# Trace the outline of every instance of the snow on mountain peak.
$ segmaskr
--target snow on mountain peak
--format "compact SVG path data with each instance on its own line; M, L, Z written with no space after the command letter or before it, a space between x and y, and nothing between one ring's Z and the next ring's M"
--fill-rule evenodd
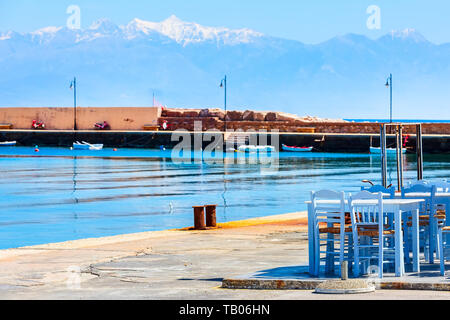
M112 33L120 30L120 28L110 20L105 18L95 21L89 28L89 30L105 33Z
M184 22L174 15L159 23L144 21L136 18L129 23L125 28L129 38L135 38L139 32L147 35L153 32L157 32L176 41L185 45L191 43L196 43L206 41L223 41L223 43L228 44L248 43L254 38L261 37L263 34L247 29L243 29L233 30L222 27L208 27L202 26L196 23L188 22Z
M424 36L418 31L416 29L410 28L406 28L408 29L400 30L392 30L388 36L385 37L391 36L392 40L396 39L405 40L412 40L412 41L417 43L422 42L428 42Z
M119 26L108 19L99 19L86 29L73 30L66 27L46 27L27 34L21 34L24 36L30 36L32 40L40 43L52 41L56 40L61 41L73 41L77 43L85 41L92 41L96 39L114 37L130 40L137 38L152 39L152 37L161 37L170 39L185 46L191 43L201 43L206 41L220 43L227 45L234 45L244 43L248 43L264 35L249 29L231 29L223 27L208 27L192 22L186 22L173 15L169 17L161 22L154 22L146 21L136 18L131 21L125 26ZM12 38L15 33L10 32L8 33L0 33L0 40L8 40Z
M63 28L61 27L50 26L48 27L42 28L37 30L33 32L31 32L32 35L41 36L45 36L54 35Z

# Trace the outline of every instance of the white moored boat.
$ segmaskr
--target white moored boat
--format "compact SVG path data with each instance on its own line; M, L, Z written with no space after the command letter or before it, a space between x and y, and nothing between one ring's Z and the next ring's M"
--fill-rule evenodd
M276 151L275 147L271 146L261 146L247 145L243 145L239 147L238 146L238 151L243 152L248 152L252 153L259 152L274 152Z
M73 149L76 150L102 150L103 148L103 144L90 144L86 142L81 142L81 143L77 141L78 142L73 143Z
M371 147L370 148L370 153L373 154L381 154L381 148ZM390 155L396 155L397 151L396 148L387 148L386 151L387 154ZM407 150L403 148L402 150L402 154L406 154L406 152Z
M14 146L16 145L16 141L7 141L3 142L0 142L0 146Z

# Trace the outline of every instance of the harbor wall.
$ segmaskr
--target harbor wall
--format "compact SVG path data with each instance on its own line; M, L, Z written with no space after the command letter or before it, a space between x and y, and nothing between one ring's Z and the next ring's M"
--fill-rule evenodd
M317 117L305 116L301 117L297 115L281 112L245 110L247 111L225 111L221 109L190 109L174 108L170 109L164 108L159 119L160 126L164 121L168 123L171 130L183 129L193 131L195 122L202 122L203 130L217 129L225 131L225 123L227 129L248 131L251 130L265 130L269 131L274 130L281 132L324 133L341 133L356 134L360 133L377 134L380 130L380 123L361 122L359 123L335 119L322 119ZM423 123L423 134L450 134L450 123ZM415 134L415 126L405 126L403 131L407 134Z
M95 123L106 121L110 124L112 130L127 131L142 131L145 125L162 125L166 120L171 130L185 129L193 132L195 122L201 122L204 131L212 129L224 130L226 121L227 129L248 131L253 130L277 130L281 132L323 133L372 134L379 134L379 123L358 123L310 117L301 117L278 112L230 111L226 114L220 109L171 109L156 107L78 107L76 112L77 128L81 130L92 130ZM72 130L74 125L74 108L51 108L47 107L39 108L17 108L0 108L0 124L12 124L13 129L30 129L33 120L43 121L49 130ZM423 123L423 134L450 134L450 123ZM415 134L415 126L407 126L403 129L405 134Z
M369 134L378 134L380 131L380 123L366 123L344 122L308 122L296 120L292 121L241 121L227 121L226 125L228 130L239 130L248 131L253 130L257 131L262 130L268 130L266 131L277 130L280 132L305 132L320 133ZM225 122L217 118L187 117L162 117L158 119L161 125L163 121L167 121L171 130L175 130L184 129L189 131L193 131L195 122L202 122L202 126L204 131L216 128L222 130L225 128ZM424 134L450 134L450 123L422 123L422 129ZM414 125L404 126L404 134L415 134L416 130Z
M156 125L161 114L161 108L157 107L78 107L76 113L77 128L80 130L92 130L95 123L105 121L109 123L114 130L143 130L144 125ZM13 129L30 129L33 120L43 121L47 130L72 130L74 126L74 108L27 107L23 108L15 108L0 108L0 124L12 124Z
M162 145L167 148L171 148L178 144L179 139L172 140L172 132L132 132L100 131L81 132L67 131L40 131L0 130L0 141L17 141L18 146L32 146L36 145L43 146L70 147L74 141L87 141L91 143L103 143L106 148L140 148L159 149ZM270 134L269 132L266 144L270 144L279 141L279 145L285 144L292 146L313 146L315 152L361 153L369 153L370 145L379 146L379 136L374 134ZM437 154L446 153L450 153L450 135L423 135L423 144L424 152ZM415 136L411 136L408 140L407 145L408 150L415 151L415 147L416 143ZM389 135L387 139L387 145L395 145L395 136ZM203 149L212 142L204 141ZM193 143L193 135L190 135Z

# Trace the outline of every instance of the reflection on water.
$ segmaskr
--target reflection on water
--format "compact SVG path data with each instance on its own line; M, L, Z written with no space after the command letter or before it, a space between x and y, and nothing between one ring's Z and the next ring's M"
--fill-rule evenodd
M309 191L326 188L354 192L359 190L364 179L380 182L380 158L362 154L301 154L281 153L277 167L253 161L233 161L229 159L224 163L217 162L175 163L170 160L170 152L151 150L106 150L99 152L75 152L60 148L42 148L38 158L31 148L0 148L0 233L0 248L6 248L93 237L184 227L193 224L192 205L218 204L218 222L306 210L304 202L309 196ZM450 155L425 156L425 178L447 178L450 171ZM414 179L416 167L414 155L405 157L405 180ZM396 184L395 162L389 161L391 183Z

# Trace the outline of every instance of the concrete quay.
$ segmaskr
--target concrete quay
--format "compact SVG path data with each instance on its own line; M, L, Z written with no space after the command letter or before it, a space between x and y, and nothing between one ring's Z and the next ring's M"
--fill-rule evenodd
M162 146L172 148L178 144L179 140L172 141L173 131L118 131L114 130L108 131L82 130L77 131L71 130L15 130L0 130L0 141L17 141L17 146L27 146L70 147L74 141L87 141L91 143L101 143L110 148L143 148L158 149ZM270 144L276 142L280 146L284 144L291 146L313 146L315 152L362 153L369 153L371 142L375 146L379 146L379 135L366 133L298 133L294 132L262 133L257 132L252 134L256 134L260 137L267 135L266 143ZM450 153L450 135L444 134L428 134L423 136L423 144L424 152L437 154ZM416 141L415 135L411 135L406 146L411 152L415 152ZM388 145L394 144L395 136L388 135L387 140ZM203 148L209 145L211 141L203 141Z
M434 291L378 290L374 293L343 296L313 294L312 288L297 290L271 290L227 289L222 287L223 280L241 278L243 274L269 274L263 270L290 270L298 274L307 263L307 224L306 213L294 213L285 215L221 224L218 229L203 231L192 231L176 230L125 235L96 239L90 239L0 251L0 299L75 299L147 299L162 300L166 299L217 300L285 299L289 300L348 299L450 299L450 292ZM283 281L282 277L271 281Z

